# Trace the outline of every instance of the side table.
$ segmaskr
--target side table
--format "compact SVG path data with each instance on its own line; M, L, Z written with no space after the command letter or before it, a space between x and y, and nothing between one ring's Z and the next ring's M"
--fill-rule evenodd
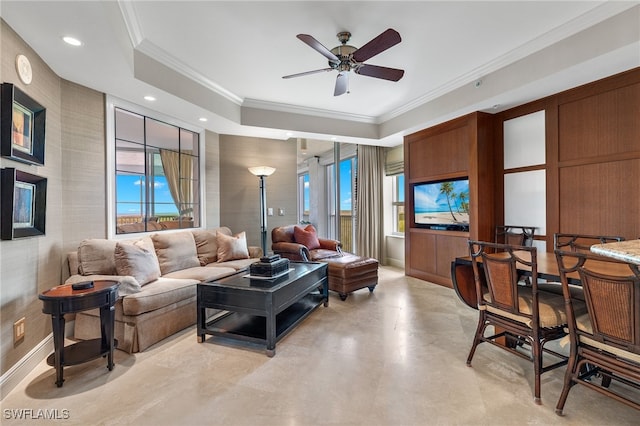
M117 342L114 338L115 305L118 295L118 289L119 283L115 281L94 281L93 287L74 291L71 284L56 286L39 295L39 299L43 301L43 313L51 315L54 343L54 353L47 358L47 363L55 367L56 371L56 385L60 388L63 384L63 367L83 363L107 355L107 366L110 372L113 368L113 355ZM64 347L64 341L65 323L64 314L100 308L101 330L101 338L83 341Z

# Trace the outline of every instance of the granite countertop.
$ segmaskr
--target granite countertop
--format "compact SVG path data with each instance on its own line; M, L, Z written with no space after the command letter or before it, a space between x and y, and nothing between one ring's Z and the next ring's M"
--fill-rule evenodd
M610 243L602 244L596 244L590 247L592 252L601 255L610 257L628 262L640 265L640 239L630 240Z

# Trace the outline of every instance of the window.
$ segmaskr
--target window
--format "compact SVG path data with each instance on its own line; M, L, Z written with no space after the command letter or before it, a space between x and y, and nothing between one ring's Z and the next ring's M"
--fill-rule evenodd
M115 187L114 191L115 225L115 234L121 234L196 227L200 226L200 180L199 157L200 135L195 132L136 113L115 107L114 113L115 157Z
M336 238L341 241L343 250L349 252L355 252L355 227L356 222L355 211L356 177L357 157L350 157L340 161L336 177L336 172L334 164L327 165L327 185L329 224L329 238ZM339 227L339 235L335 235L336 220ZM336 205L336 200L339 200L338 205ZM339 184L335 185L336 179ZM336 199L336 189L338 194Z
M405 226L405 214L404 197L405 193L404 182L404 174L400 174L392 176L393 182L393 198L392 202L393 208L393 218L394 222L393 229L393 234L404 234Z
M299 219L298 217L300 223L310 223L310 190L309 173L305 173L298 176L298 199L299 207L298 205Z

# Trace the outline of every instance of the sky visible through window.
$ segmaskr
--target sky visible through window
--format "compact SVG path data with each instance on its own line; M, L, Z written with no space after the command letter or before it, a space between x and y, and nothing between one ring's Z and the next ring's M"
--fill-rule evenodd
M351 159L347 159L340 162L340 211L352 211L352 163Z
M310 195L309 174L307 173L303 175L303 183L304 189L303 187L304 192L303 199L304 207L303 205L304 212L309 212L310 210Z
M116 179L117 189L117 215L136 215L141 214L141 203L144 198L144 191L141 187L144 177L133 175L118 175ZM166 180L165 176L156 176L154 186L155 211L152 213L157 216L166 215L178 215L178 211L175 205Z

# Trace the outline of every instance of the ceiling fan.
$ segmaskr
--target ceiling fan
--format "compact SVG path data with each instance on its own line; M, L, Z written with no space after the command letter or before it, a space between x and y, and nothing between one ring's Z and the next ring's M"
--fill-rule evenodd
M334 96L338 96L348 92L348 72L352 70L357 74L393 81L401 80L404 70L373 65L364 64L365 61L399 43L401 38L398 32L392 29L388 29L360 48L355 47L347 44L351 36L350 32L341 32L336 35L342 44L329 50L309 34L298 34L296 37L329 59L329 67L321 69L283 76L284 79L337 70L338 74L334 91Z

